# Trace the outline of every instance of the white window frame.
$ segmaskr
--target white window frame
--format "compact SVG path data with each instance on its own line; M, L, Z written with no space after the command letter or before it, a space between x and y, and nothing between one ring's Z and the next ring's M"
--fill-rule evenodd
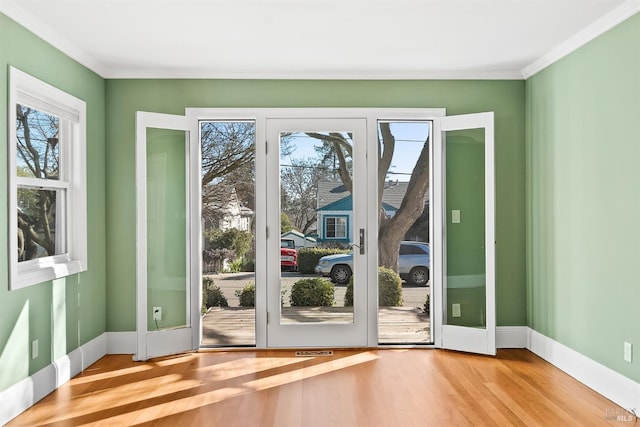
M13 290L71 275L87 270L86 155L86 103L81 100L34 77L11 66L9 71L8 138L8 195L9 249L9 289ZM60 138L59 142L60 162L59 180L17 177L16 119L16 104L25 105L60 118ZM17 250L17 186L53 190L62 190L57 193L63 195L56 202L62 204L56 215L62 230L57 230L56 247L65 247L65 253L19 262Z

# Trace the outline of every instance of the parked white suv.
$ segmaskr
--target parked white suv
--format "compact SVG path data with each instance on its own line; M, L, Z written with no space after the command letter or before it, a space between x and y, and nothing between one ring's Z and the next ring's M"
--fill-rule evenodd
M422 286L426 286L429 280L430 258L430 248L428 244L423 242L406 241L402 241L399 250L399 274L403 280L412 285ZM340 284L347 284L352 274L353 262L353 256L351 252L346 254L338 254L325 256L321 258L315 268L315 272L324 276L330 277L333 282Z

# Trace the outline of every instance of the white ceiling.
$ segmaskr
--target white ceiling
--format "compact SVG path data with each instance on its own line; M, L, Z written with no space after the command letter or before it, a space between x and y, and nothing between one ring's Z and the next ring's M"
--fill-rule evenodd
M105 78L156 78L163 77L208 78L500 78L516 79L527 77L640 9L640 0L0 0L0 10Z

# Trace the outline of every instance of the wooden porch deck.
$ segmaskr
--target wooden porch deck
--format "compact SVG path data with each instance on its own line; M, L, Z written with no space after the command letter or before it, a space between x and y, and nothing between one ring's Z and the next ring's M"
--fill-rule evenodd
M234 307L222 308L215 307L209 310L203 317L203 346L243 346L255 344L255 309ZM379 343L384 344L425 344L431 342L430 329L430 318L419 309L407 307L387 307L379 309ZM296 323L322 322L349 323L352 318L350 308L340 307L282 307L282 322L287 324Z

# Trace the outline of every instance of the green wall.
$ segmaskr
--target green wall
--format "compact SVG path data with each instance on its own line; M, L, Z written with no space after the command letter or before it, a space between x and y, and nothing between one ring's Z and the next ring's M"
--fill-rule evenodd
M134 120L136 110L183 114L186 107L446 107L448 115L495 110L497 182L497 325L526 325L525 278L525 167L524 81L309 81L231 80L107 80L107 106L107 228L109 232L107 244L107 330L112 331L135 331L135 267Z
M631 342L636 350L640 349L640 282L638 278L640 255L640 51L640 15L636 15L528 80L526 84L527 132L527 281L528 326L635 380L640 381L638 356L632 365L623 361L623 341Z
M7 194L7 139L8 67L12 65L87 102L88 250L89 270L84 273L14 291L8 291L8 247L7 226L0 227L0 310L2 321L0 325L0 392L104 332L106 327L105 232L105 89L104 80L61 53L5 16L0 13L0 147L0 206L6 206ZM30 355L31 341L39 339L39 357L32 360ZM7 224L8 211L4 207L0 211L0 224Z

